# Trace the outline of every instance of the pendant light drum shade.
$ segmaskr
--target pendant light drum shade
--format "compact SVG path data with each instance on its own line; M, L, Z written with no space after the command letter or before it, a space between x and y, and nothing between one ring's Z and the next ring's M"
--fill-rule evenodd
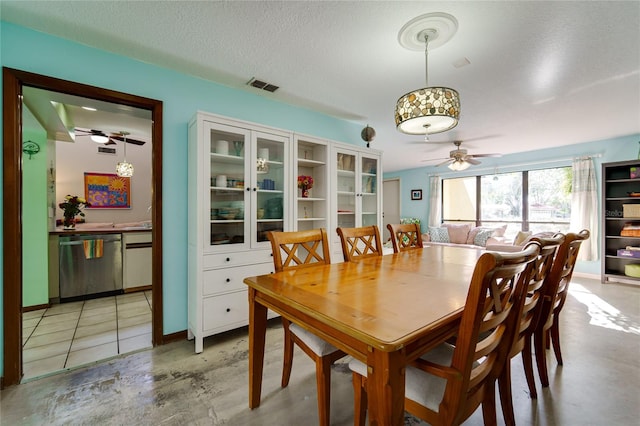
M397 130L407 134L424 134L426 138L430 134L443 132L454 128L458 123L460 112L460 98L457 91L448 87L436 86L429 86L428 69L428 58L429 46L433 49L441 46L451 39L458 29L458 23L455 17L446 13L435 12L425 14L414 18L403 26L398 35L399 44L410 50L419 50L424 49L425 59L425 87L407 93L398 99L395 111L395 121Z
M409 134L430 134L443 132L453 128L457 125L460 112L460 99L457 90L445 87L425 87L408 93L400 97L397 102L395 116L396 127L401 132Z

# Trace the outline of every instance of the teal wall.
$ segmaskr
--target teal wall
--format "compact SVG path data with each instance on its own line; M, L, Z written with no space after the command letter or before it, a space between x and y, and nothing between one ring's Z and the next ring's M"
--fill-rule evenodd
M516 171L542 169L552 167L571 166L572 158L590 155L599 157L594 158L594 165L598 182L598 200L600 200L601 184L601 163L631 160L638 157L640 134L636 134L608 140L588 142L555 148L508 155L498 158L482 158L482 164L468 169L462 172L451 172L447 167L426 167L406 170L384 174L384 179L399 178L401 190L401 217L420 217L424 233L428 225L430 188L429 181L431 175L438 175L444 178L472 176ZM577 262L575 271L581 273L599 275L601 265L600 260L591 262ZM423 197L422 201L414 201L409 198L411 189L423 189ZM599 216L598 223L603 219Z
M163 122L163 265L164 335L184 330L187 326L187 217L185 209L176 206L187 206L187 124L196 111L200 110L330 139L363 146L364 142L360 139L360 130L367 123L358 123L341 120L218 84L41 33L0 20L0 65L31 72L160 100L164 103ZM2 314L0 316L0 367L3 363ZM46 268L46 259L39 259L36 265ZM0 256L4 249L0 245Z
M34 141L40 146L40 152L30 157L26 154L23 158L23 207L22 224L23 240L23 298L22 306L26 307L48 303L48 251L47 186L47 135L43 128L37 129L23 128L23 141Z

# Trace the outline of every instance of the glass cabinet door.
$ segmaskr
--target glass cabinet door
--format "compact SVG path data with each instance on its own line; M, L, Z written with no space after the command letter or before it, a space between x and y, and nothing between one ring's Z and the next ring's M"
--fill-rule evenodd
M356 185L357 184L356 177L356 155L347 151L337 151L335 160L337 163L337 215L338 219L337 223L338 227L354 227L358 226L356 220L356 198L358 189Z
M378 210L379 206L378 187L379 166L377 158L368 157L362 153L360 164L360 179L361 215L361 226L369 226L378 225Z
M248 161L247 155L250 141L249 132L243 129L217 124L209 123L206 129L209 139L209 176L210 184L209 188L210 224L210 235L209 242L211 246L226 245L240 247L248 244L247 237L249 230L248 218L244 217L249 200L249 191L245 190L248 186L246 169Z
M288 158L288 138L264 133L254 132L253 139L255 148L252 163L253 184L251 193L254 194L252 198L252 213L255 224L254 245L269 245L267 233L271 231L286 231L287 209L287 193L285 189L288 183L286 182Z

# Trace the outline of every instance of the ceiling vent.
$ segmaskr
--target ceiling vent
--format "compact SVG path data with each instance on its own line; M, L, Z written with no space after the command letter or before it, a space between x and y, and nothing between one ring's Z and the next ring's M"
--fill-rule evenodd
M257 79L256 78L252 78L247 84L253 87L260 89L265 90L269 92L274 92L279 89L279 86L274 85Z
M103 146L99 146L98 149L98 153L104 154L108 154L115 155L116 153L116 148L112 148Z

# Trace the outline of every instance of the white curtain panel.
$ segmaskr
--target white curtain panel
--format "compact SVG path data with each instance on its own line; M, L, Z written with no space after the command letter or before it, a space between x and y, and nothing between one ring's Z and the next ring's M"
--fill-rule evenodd
M441 182L440 177L436 175L430 177L430 185L429 208L429 217L428 226L440 226L441 222L441 207L442 203L441 188Z
M588 229L590 232L590 238L582 243L578 256L578 260L593 261L598 259L597 245L598 237L597 228L598 224L597 195L595 171L592 158L589 157L585 158L577 158L573 160L573 166L572 204L570 228L572 232L578 232L583 229Z

